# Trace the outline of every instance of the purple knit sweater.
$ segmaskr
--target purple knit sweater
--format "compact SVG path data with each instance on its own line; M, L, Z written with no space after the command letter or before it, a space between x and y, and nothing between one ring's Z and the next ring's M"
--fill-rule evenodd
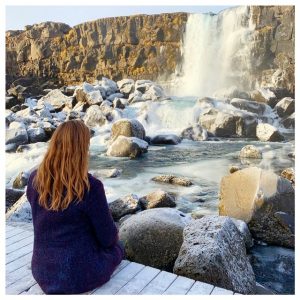
M34 231L34 244L32 260L31 264L33 276L42 289L47 294L73 294L84 293L102 285L109 280L111 275L124 256L124 251L118 242L118 232L111 215L108 206L103 185L99 180L88 174L90 185L90 192L86 191L83 201L78 203L72 202L66 210L62 211L56 212L45 209L38 204L38 194L32 185L32 180L36 173L35 170L30 176L28 183L26 195L31 206Z

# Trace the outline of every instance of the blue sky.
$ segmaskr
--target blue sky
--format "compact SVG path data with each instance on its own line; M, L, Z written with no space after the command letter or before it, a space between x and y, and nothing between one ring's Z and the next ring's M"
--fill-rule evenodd
M182 12L201 13L212 12L216 13L230 6L173 6L6 6L6 30L24 29L24 25L30 25L47 21L62 22L72 26L88 21L106 17L123 16L137 14L154 14L166 12Z

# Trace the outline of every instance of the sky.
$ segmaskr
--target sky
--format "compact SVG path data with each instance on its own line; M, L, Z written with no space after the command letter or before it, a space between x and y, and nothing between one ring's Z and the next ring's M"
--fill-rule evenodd
M166 12L178 12L205 13L210 12L217 13L224 9L225 9L231 6L218 6L213 6L6 6L6 30L23 30L25 25L30 25L47 21L62 22L72 26L85 22L101 18L119 16L124 16L138 14L156 14Z

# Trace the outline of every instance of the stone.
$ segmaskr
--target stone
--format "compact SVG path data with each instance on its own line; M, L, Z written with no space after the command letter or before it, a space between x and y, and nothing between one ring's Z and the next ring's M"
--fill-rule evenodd
M193 185L192 181L187 178L175 176L176 175L160 175L152 178L151 180L158 182L172 184L184 186L189 186Z
M195 141L206 141L208 138L207 130L198 124L194 124L196 125L190 126L188 127L181 132L181 137Z
M248 100L237 98L233 98L230 102L230 104L237 108L250 112L255 113L259 115L263 115L266 110L267 107L266 104Z
M163 90L160 86L153 84L147 89L146 90L144 94L142 95L142 99L147 100L157 101L158 100L165 99L167 98ZM140 86L139 88L141 88Z
M267 142L265 141L272 142L279 142L284 140L284 136L280 133L278 129L271 125L267 123L261 123L257 125L256 130L256 135L259 140L262 141Z
M247 158L260 159L262 158L262 154L260 150L256 147L253 145L247 145L243 147L240 152L240 157L243 158Z
M283 119L282 118L282 122L281 120L283 126L286 128L295 128L295 113L294 113L289 116Z
M11 188L6 188L5 196L6 202L6 213L9 209L9 208L15 204L15 202L21 198L24 193L24 191Z
M243 220L239 220L234 218L231 218L231 219L239 231L242 237L245 244L245 246L247 250L251 248L254 244L253 239L247 224Z
M295 182L295 173L294 168L288 168L286 169L285 169L281 172L280 177L281 175L284 179L285 178L290 181L294 184Z
M131 104L139 102L143 102L146 100L141 96L143 95L140 91L136 90L128 96L128 102Z
M45 103L47 103L53 106L55 110L60 111L58 110L62 110L65 107L72 108L72 98L64 95L59 89L54 89L46 95L39 99L37 105L42 105Z
M138 120L134 119L121 119L113 123L111 131L111 141L117 140L116 139L120 136L131 137L135 137L143 140L145 137L145 130L143 126Z
M229 217L215 216L205 216L202 218L191 222L184 228L183 235L183 242L177 259L174 266L174 273L183 276L214 285L243 294L254 294L255 290L255 275L248 259L244 242L241 235L233 221Z
M106 117L103 114L99 106L97 105L91 105L87 110L85 115L83 119L84 123L89 127L93 127L100 126L104 125L106 121Z
M123 109L125 108L125 106L119 98L115 98L113 102L113 106L114 108Z
M145 209L149 209L161 207L174 207L176 206L175 199L173 196L166 192L162 190L157 190L139 199L142 208Z
M125 96L121 93L116 93L112 94L108 97L105 99L111 102L115 102L113 101L117 98L122 98Z
M6 109L12 109L13 107L17 108L17 106L19 106L24 102L22 101L21 101L17 98L14 96L6 96L5 99L5 105Z
M142 155L142 154L147 152L148 147L148 143L138 138L134 137L128 137L121 135L119 135L109 146L106 153L109 156L122 157L126 157L135 158Z
M24 222L28 223L32 222L32 212L30 204L27 198L25 193L23 193L23 194L6 213L6 221L9 222Z
M97 178L99 178L101 181L103 177L110 178L115 178L120 176L122 172L122 169L119 169L116 168L112 169L103 169L99 170L91 171L91 174Z
M88 83L84 82L81 87L76 88L74 94L77 101L78 102L86 103L89 105L91 105L100 104L103 100L102 96L100 91L98 90L92 85Z
M249 167L241 170L222 178L220 186L220 191L219 214L223 216L227 216L242 220L246 222L254 238L265 242L269 244L280 245L286 247L294 247L294 237L295 195L293 185L286 179L281 177L270 171L263 170L256 167Z
M134 213L140 210L139 200L137 195L132 194L124 197L125 198L120 198L113 201L109 203L109 208L111 212L113 218L116 222L118 220L125 215Z
M29 143L43 142L48 140L48 137L44 129L40 127L36 127L34 128L28 128L27 131L28 135L28 139Z
M190 222L191 218L185 214L173 208L152 208L154 209L145 210L132 216L123 222L119 230L119 235L120 239L124 244L126 256L128 260L132 261L156 268L171 271L180 249L183 240L182 235L184 227Z
M28 172L22 172L20 173L19 173L17 177L15 179L13 183L13 188L16 189L23 189L27 184L30 173L29 175Z
M282 117L287 117L295 112L295 100L290 97L285 97L276 104L275 109L279 117L284 118Z
M176 145L181 142L181 138L178 136L174 134L160 134L151 138L150 142L154 145L163 144Z
M229 171L231 174L237 171L241 170L241 167L239 166L232 165L234 166L230 166Z
M102 77L101 84L101 86L105 89L106 93L107 98L108 97L113 94L114 94L119 91L118 88L117 83L112 80L105 77Z
M279 101L273 91L267 88L260 88L250 92L250 93L251 100L258 102L267 104L273 108L274 108L278 101Z
M9 127L6 131L6 140L5 144L13 144L20 145L28 143L28 134L25 125L22 123L16 122L12 122Z
M123 79L117 82L117 84L119 89L121 93L123 93L125 97L126 97L130 96L128 95L134 92L134 90L135 84L133 79Z

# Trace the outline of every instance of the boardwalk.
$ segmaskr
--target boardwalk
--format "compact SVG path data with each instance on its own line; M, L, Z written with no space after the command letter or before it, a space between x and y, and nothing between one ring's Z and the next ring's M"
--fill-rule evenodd
M111 294L124 295L204 295L214 294L233 295L233 292L225 289L177 275L137 263L123 260L112 276L111 280L99 288L91 291L85 294L113 295ZM6 294L14 295L19 294L44 294L32 276L30 267L33 245L33 235L32 224L16 223L8 223L6 226Z

